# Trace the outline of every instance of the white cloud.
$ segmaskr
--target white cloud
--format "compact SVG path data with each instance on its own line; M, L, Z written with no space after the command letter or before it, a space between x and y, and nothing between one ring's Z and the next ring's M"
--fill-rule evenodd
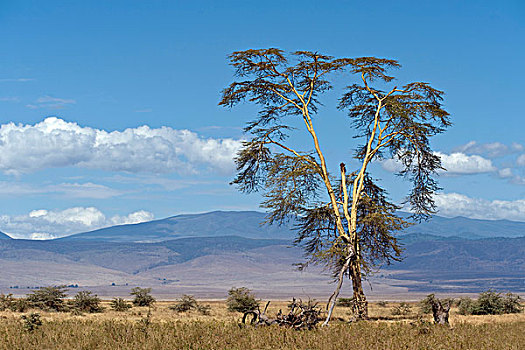
M441 159L443 167L447 170L447 174L453 175L472 174L492 172L496 170L496 169L493 165L491 160L482 157L477 155L472 155L470 156L459 152L448 155L440 152L435 152Z
M0 196L36 195L41 194L54 195L71 198L85 198L104 199L122 195L124 192L102 185L89 182L85 183L62 183L54 185L34 185L25 183L9 181L2 181L0 184Z
M33 109L46 108L59 109L63 108L68 105L72 104L76 104L76 100L72 99L57 98L49 96L44 96L38 98L35 102L31 104L27 104L26 107Z
M141 211L134 212L126 216L113 216L110 220L110 222L114 225L134 224L142 222L150 221L154 219L154 215L151 213L143 210L139 210Z
M506 145L499 142L487 143L478 143L475 141L471 141L466 144L458 147L454 149L454 151L471 155L472 154L482 155L491 158L501 157L521 150L524 147L520 144L516 143L512 143L510 147Z
M155 129L145 126L112 132L86 127L54 117L50 117L34 125L24 125L11 123L0 125L0 171L6 174L15 174L27 173L47 168L66 167L78 167L135 173L189 173L196 172L196 168L203 165L215 171L230 172L234 169L233 158L242 143L238 140L230 139L205 139L188 130L178 130L167 127L163 127Z
M437 194L435 197L435 202L439 211L437 214L450 217L461 216L477 219L483 219L492 220L505 219L519 221L525 221L525 200L506 201L502 200L495 200L491 201L478 198L473 198L457 193L450 193L446 194Z
M0 101L3 102L11 102L16 103L20 102L20 98L18 97L0 97Z
M509 178L513 177L513 173L511 168L503 168L505 169L501 169L498 171L498 175L502 178Z
M33 81L36 79L28 78L0 78L0 82L26 82Z
M516 161L518 166L525 166L525 154L520 155L517 159L517 161Z
M153 220L154 216L152 213L142 210L137 211L125 216L116 215L108 218L99 209L92 207L76 207L63 210L52 210L40 209L31 211L29 214L16 216L0 215L0 230L14 238L37 239L47 239L67 236L76 233L83 232L114 225L131 224Z
M492 172L497 170L492 163L492 161L477 155L472 155L470 156L463 153L455 152L457 153L447 154L439 152L433 153L441 158L442 166L447 170L441 174L450 175L464 175L484 173ZM402 169L402 165L399 160L394 158L395 159L387 159L381 162L382 167L386 170L392 172L398 172Z

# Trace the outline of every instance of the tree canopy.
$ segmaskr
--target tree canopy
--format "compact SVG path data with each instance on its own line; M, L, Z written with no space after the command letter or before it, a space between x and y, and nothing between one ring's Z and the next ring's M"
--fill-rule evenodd
M244 130L250 137L243 145L236 158L237 174L233 182L243 192L263 191L265 198L261 206L267 210L267 222L280 224L292 217L297 221L297 244L304 246L309 258L303 266L311 263L321 264L331 268L338 283L330 302L329 319L345 275L351 277L354 294L354 312L357 317L367 317L367 304L362 285L362 269L366 273L373 266L399 259L402 250L393 234L411 224L395 214L400 207L389 200L385 189L370 175L369 164L391 156L399 162L401 170L398 174L411 182L412 186L403 204L410 207L413 220L427 219L435 210L433 194L439 188L434 178L441 165L440 158L432 152L429 141L431 137L444 131L450 124L448 113L442 107L443 92L433 88L426 82L413 82L399 86L392 86L395 79L389 72L401 66L396 60L371 57L347 58L336 58L315 52L299 51L287 55L282 49L269 49L236 51L228 57L238 79L223 90L220 105L232 107L244 101L260 106L255 119L247 123ZM320 112L321 98L335 86L334 80L345 78L351 82L341 90L337 108L349 115L348 138L357 138L360 142L352 159L342 159L338 169L330 169L321 146L315 123L324 113ZM297 120L311 139L313 149L296 149L290 137ZM339 147L349 147L343 138Z

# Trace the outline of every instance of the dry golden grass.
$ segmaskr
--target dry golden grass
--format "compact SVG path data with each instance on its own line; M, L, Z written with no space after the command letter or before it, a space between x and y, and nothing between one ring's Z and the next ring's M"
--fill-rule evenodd
M373 321L348 324L340 320L349 318L349 308L337 308L334 321L330 327L309 331L296 331L274 327L255 328L251 327L239 327L240 314L228 312L224 301L199 301L211 306L211 315L205 316L193 311L179 314L169 309L173 302L157 302L153 308L148 322L148 308L134 308L126 312L109 311L109 304L105 302L106 309L103 313L78 316L67 313L38 312L42 315L43 325L31 333L24 329L19 313L0 312L0 349L180 349L469 349L525 349L525 314L486 316L461 316L453 309L451 315L451 327L442 327L419 321L417 304L413 302L411 314L404 316L391 316L391 308L399 303L389 302L384 308L375 303L370 305L370 315ZM271 302L268 313L271 317L281 309L286 310L287 301ZM430 322L431 315L425 315L423 319Z

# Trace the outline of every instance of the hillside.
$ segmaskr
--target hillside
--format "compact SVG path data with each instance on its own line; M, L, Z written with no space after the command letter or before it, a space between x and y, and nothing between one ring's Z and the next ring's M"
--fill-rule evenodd
M0 232L0 239L13 239L4 233Z
M116 294L132 285L150 286L169 295L184 293L199 293L204 296L214 297L223 296L231 286L245 285L267 295L286 297L297 293L313 296L324 296L331 291L330 276L317 268L310 268L305 272L295 271L293 264L303 261L301 248L291 247L291 240L263 239L254 239L232 236L217 237L192 237L154 243L126 243L71 240L38 241L22 240L0 240L0 292L9 291L9 285L21 288L54 284L76 284L98 288L100 293ZM525 238L508 238L469 240L418 235L408 235L402 238L405 249L403 261L384 268L370 279L375 295L422 292L477 292L490 288L525 292Z
M292 239L295 235L292 222L281 226L275 225L261 225L265 219L265 213L250 211L216 211L207 213L180 215L158 220L136 224L115 226L84 233L77 234L58 239L66 241L72 240L141 243L147 243L158 242L180 238L190 237L237 236L257 239L261 238L270 239ZM414 225L403 231L401 235L419 234L446 237L457 237L465 239L471 239L504 237L513 238L525 236L525 222L516 222L504 220L495 221L470 219L461 217L449 218L434 216L431 220ZM399 213L406 217L408 213Z
M265 219L265 213L251 211L217 211L207 213L178 215L164 219L135 224L115 226L84 233L80 233L59 239L60 240L81 240L115 242L145 242L150 243L188 237L238 236L255 239L259 238L288 239L293 238L294 232L290 230L290 225L281 227L276 225L261 225Z
M405 234L418 233L447 237L460 237L466 239L490 238L499 237L511 237L513 238L525 236L525 222L520 222L505 220L485 220L473 219L462 217L446 218L435 215L428 221L407 228L404 232Z

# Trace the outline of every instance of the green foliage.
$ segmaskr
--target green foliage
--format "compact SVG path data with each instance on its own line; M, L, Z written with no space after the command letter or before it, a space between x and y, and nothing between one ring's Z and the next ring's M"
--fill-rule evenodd
M182 313L190 311L195 310L203 315L209 315L212 308L208 305L199 304L195 298L191 295L187 295L185 294L178 300L176 304L170 306L170 309L175 311L179 313Z
M257 309L259 305L259 302L252 293L250 289L243 287L238 288L232 287L228 292L228 297L226 301L227 307L229 311L233 312L237 311L243 313L249 311L253 311Z
M521 298L517 295L510 293L508 293L503 296L501 294L491 290L480 293L480 294L477 300L473 300L469 298L461 298L458 303L459 313L463 315L491 315L511 313L519 313L524 309L520 302Z
M32 307L38 308L42 310L49 311L68 311L68 309L64 299L67 295L67 290L65 286L50 286L41 288L27 295L27 300Z
M81 312L93 313L102 312L103 308L100 303L101 303L101 299L96 295L92 295L92 292L88 291L79 291L74 297L70 304L72 309Z
M28 315L22 315L21 318L24 322L24 329L29 332L31 332L39 328L42 324L41 318L39 313L31 313Z
M443 305L448 304L452 305L454 301L454 300L450 298L438 299L435 296L435 294L428 294L424 299L419 302L420 311L424 314L430 314L433 312L432 309L432 305L434 301L440 301Z
M503 313L507 314L514 313L518 313L522 312L524 308L521 304L521 300L522 300L519 295L514 294L510 293L507 293L503 298Z
M411 307L408 303L404 302L401 302L399 305L395 306L391 309L391 314L394 315L400 315L405 316L411 313Z
M134 299L132 301L133 305L138 306L150 306L155 302L155 298L154 297L150 295L151 289L152 288L146 288L134 287L136 288L132 288L130 295L134 296Z
M196 309L198 305L198 303L194 297L190 295L185 294L179 299L175 305L170 306L170 309L180 313L183 312L187 312L191 310Z
M12 294L10 293L6 295L4 294L0 294L0 311L10 310L14 312L25 312L30 306L26 299L22 298L14 298Z
M460 298L457 302L458 309L458 313L462 315L468 315L472 313L473 308L475 301L468 297L462 297L464 298Z
M440 158L430 149L430 138L442 132L451 125L447 113L442 107L443 92L433 88L427 83L417 82L394 86L389 84L395 79L389 72L401 66L396 60L371 57L339 58L308 51L299 51L288 54L275 48L234 51L229 57L239 79L224 89L219 105L231 107L245 101L259 106L258 115L244 127L245 132L251 134L243 144L236 158L237 174L233 182L243 193L262 191L265 198L261 206L267 210L267 224L280 224L290 219L295 219L297 232L296 244L304 248L308 260L300 266L320 264L330 268L338 281L336 295L345 276L351 276L356 287L354 311L358 317L366 316L366 300L362 287L362 268L365 273L373 273L372 267L400 260L402 250L394 234L411 224L397 215L398 206L389 200L387 193L369 173L370 164L385 157L397 158L402 169L398 174L411 182L413 186L406 199L416 220L426 219L435 212L433 194L439 188L434 178L438 171L442 169ZM341 149L352 138L360 140L352 159L327 160L321 148L315 123L323 95L332 89L344 73L354 74L359 82L348 85L340 92L337 108L347 113L351 121L348 135L342 138ZM291 135L300 129L313 142L302 150ZM336 169L330 169L327 164L340 164ZM347 170L349 163L356 168Z
M353 305L353 298L338 298L337 302L337 306L344 307L352 307Z
M115 311L126 311L132 308L132 305L130 304L125 300L117 297L118 298L114 298L110 303L110 308Z
M489 315L502 314L504 307L503 299L501 296L501 294L491 290L490 290L480 293L479 297L473 305L471 312L471 314L476 315Z

